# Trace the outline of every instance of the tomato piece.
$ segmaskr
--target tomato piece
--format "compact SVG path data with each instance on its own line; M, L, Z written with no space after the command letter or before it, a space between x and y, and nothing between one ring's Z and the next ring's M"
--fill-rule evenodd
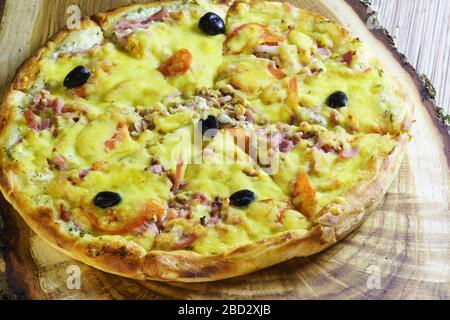
M105 142L105 147L107 151L111 151L115 150L120 143L124 140L125 140L127 135L128 135L128 129L125 122L120 122L117 126L117 131L115 135L110 139L106 141Z
M120 226L114 227L107 227L103 226L95 215L91 212L85 211L87 218L97 231L105 234L112 235L123 235L129 233L143 225L144 223L152 220L156 217L158 220L162 220L165 213L165 209L153 202L149 202L144 209L140 211L139 215L134 219Z
M186 49L181 49L173 54L168 60L161 64L158 70L166 77L180 76L188 72L191 68L193 57L190 51Z

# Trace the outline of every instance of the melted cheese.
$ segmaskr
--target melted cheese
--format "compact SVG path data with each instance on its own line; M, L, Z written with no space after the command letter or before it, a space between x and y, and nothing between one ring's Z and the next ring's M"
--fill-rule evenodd
M1 139L5 147L1 159L2 166L12 166L16 169L15 183L24 187L20 190L34 205L54 208L56 220L68 230L77 229L87 233L86 238L101 236L114 241L132 241L146 250L172 250L187 237L195 235L195 240L185 248L206 255L216 254L287 231L304 234L315 224L290 204L293 199L293 185L299 173L306 173L317 195L318 209L347 194L360 184L370 182L384 160L396 145L396 137L407 114L399 89L362 44L327 20L286 4L263 2L238 3L226 14L223 7L204 0L170 6L170 12L180 13L177 19L154 23L145 29L138 29L123 44L113 39L104 41L96 28L88 31L91 46L82 41L78 47L89 51L71 54L69 42L39 61L40 79L51 94L51 100L59 96L70 110L61 115L38 114L33 105L35 90L21 94L14 100L16 117L15 124L3 132ZM199 142L197 123L209 115L226 115L232 107L251 110L255 121L249 124L241 119L246 110L233 122L245 133L287 121L294 132L304 134L293 150L272 153L273 169L264 171L224 128L215 137ZM126 226L148 209L149 204L156 204L163 209L165 229L157 235L146 230L129 230L119 237L98 229L88 212L105 228ZM219 222L203 225L200 219L214 219L211 206L192 200L199 193L211 202L217 197L227 199L234 193L244 189L253 190L257 199L246 207L239 208L226 203ZM180 49L186 49L192 54L192 65L185 73L165 77L158 68ZM197 26L200 17L211 10L227 20L227 34L215 36L204 35ZM93 74L82 91L65 89L62 83L69 72L79 65L86 66ZM94 206L93 198L101 191L115 191L122 197L121 204L105 211ZM235 92L241 101L198 98L192 99L202 89ZM56 127L52 130L31 130L23 116L26 108L34 109L37 122L48 120ZM346 92L350 100L347 107L335 111L326 105L327 96L338 90ZM171 207L181 196L190 208L189 215L169 218ZM158 12L158 7L129 13L122 19L142 19ZM264 38L254 38L262 29L273 35L281 35L279 43L264 43ZM336 149L359 150L356 156L346 158L335 151L322 149L321 143ZM71 211L71 221L64 221L60 215L61 206ZM249 23L259 27L245 29L230 40L234 30ZM345 63L342 57L349 52L354 52L352 61ZM174 191L177 173L183 183ZM62 158L65 166L55 170Z

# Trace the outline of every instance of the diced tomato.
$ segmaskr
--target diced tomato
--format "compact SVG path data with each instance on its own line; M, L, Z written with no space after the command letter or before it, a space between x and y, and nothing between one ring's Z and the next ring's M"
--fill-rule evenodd
M188 72L191 68L193 57L190 51L186 49L181 49L173 54L168 60L161 64L158 70L166 77L180 76Z

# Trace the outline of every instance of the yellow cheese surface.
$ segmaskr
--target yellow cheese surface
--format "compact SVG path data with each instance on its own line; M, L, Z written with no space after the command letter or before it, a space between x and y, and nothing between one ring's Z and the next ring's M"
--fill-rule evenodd
M286 4L262 2L236 4L229 12L206 1L191 1L171 13L177 17L153 23L132 33L124 40L108 39L86 51L60 55L48 54L39 61L40 75L51 101L61 98L66 108L62 114L52 114L51 106L41 113L33 101L38 91L25 92L15 111L17 116L15 126L2 135L3 150L2 165L14 166L22 187L21 191L36 207L45 206L54 209L56 220L67 233L78 235L89 234L95 237L120 235L148 250L191 250L206 255L216 254L286 231L305 233L315 224L297 203L295 191L296 178L304 173L315 192L317 212L337 199L342 199L360 185L374 179L382 162L395 148L399 134L403 132L407 114L400 92L392 78L360 42L327 20ZM266 156L273 166L261 165L263 155L250 155L249 141L263 141L261 130L276 132L295 144L286 151L273 150ZM225 19L228 33L215 36L207 35L198 27L199 19L212 10ZM188 50L192 59L187 70L167 77L160 68L181 50ZM64 88L63 82L69 72L78 66L86 66L92 75L81 91ZM209 115L222 119L220 131L213 137L203 140L198 124ZM102 190L120 193L121 203L107 210L96 207L93 200ZM239 207L230 203L230 196L239 190L252 190L257 197L249 206ZM344 91L348 97L348 105L334 110L326 104L328 96L337 91ZM27 109L33 110L37 122L49 119L52 129L33 130L25 115ZM220 215L212 209L213 203L220 200ZM70 218L63 217L62 208L70 213ZM346 62L344 56L352 52L351 61ZM243 145L233 139L237 136L243 139ZM179 245L191 236L192 241ZM149 225L159 230L156 234Z

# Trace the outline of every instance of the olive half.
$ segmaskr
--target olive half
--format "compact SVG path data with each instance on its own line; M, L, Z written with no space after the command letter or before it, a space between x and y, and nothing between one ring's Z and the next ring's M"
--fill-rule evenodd
M66 77L63 83L64 86L69 89L76 88L86 84L91 75L91 73L86 67L82 66L78 66L70 72L69 73Z
M214 13L210 12L208 12L200 19L199 24L199 28L205 33L209 35L214 35L223 34L226 32L226 28L225 23L221 17Z

